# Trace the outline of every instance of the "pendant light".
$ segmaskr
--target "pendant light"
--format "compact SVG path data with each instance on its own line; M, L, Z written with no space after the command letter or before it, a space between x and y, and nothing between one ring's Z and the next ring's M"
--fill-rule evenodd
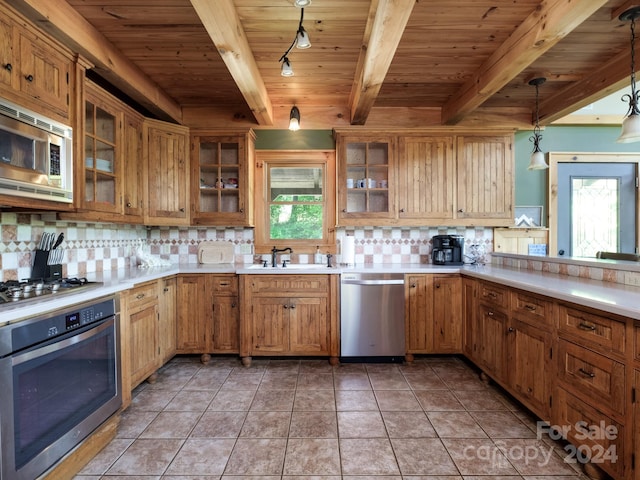
M545 156L540 147L540 142L542 138L539 122L539 86L543 84L547 79L543 77L539 77L533 79L528 82L529 85L535 86L536 91L535 98L535 118L534 135L529 140L533 142L534 148L530 158L530 162L528 166L528 170L539 170L548 168L548 165L545 160Z
M299 109L295 106L293 106L290 112L290 115L289 130L294 131L296 131L300 129L300 113Z
M311 4L311 0L295 0L294 4L295 4L296 7L303 8L308 6Z
M631 39L630 51L631 53L631 93L623 96L621 100L629 102L629 107L626 116L623 121L621 134L616 143L628 143L640 141L640 111L638 107L639 95L636 89L635 72L635 20L640 17L640 7L633 7L622 13L619 17L620 21L630 21Z
M294 39L289 47L280 58L278 62L282 62L281 69L281 76L290 77L294 75L292 66L288 56L294 46L299 49L306 49L311 47L309 36L303 25L304 13L304 8L301 8L301 12L299 24ZM309 1L300 0L296 2L296 6L304 7L312 2Z

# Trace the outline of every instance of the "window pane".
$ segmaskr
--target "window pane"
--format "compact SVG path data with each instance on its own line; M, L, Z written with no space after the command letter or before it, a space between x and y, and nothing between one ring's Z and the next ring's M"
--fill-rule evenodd
M279 204L270 206L270 239L322 239L322 205L306 204Z
M323 177L323 168L277 167L270 168L269 182L270 200L274 201L281 196L286 195L296 196L297 195L313 195L316 197L314 201L322 201L323 187L322 183Z
M572 252L573 256L590 257L595 257L598 251L618 251L619 197L619 184L617 179L597 178L574 178L572 180Z

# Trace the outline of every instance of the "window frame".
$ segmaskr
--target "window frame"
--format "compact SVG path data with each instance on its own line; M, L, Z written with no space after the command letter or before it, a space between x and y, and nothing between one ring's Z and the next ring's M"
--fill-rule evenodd
M255 216L254 245L256 254L270 253L273 247L280 248L291 247L295 254L314 254L318 245L323 253L336 253L335 235L336 215L336 157L335 150L256 150L255 188ZM287 240L278 239L274 240L269 238L269 228L270 222L268 172L273 167L323 168L323 239Z

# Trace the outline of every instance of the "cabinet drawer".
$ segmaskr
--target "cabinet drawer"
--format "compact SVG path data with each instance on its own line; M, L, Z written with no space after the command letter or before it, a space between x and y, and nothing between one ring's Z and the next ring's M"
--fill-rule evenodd
M253 294L276 294L280 296L299 292L303 293L307 296L315 294L328 294L329 279L327 275L286 275L282 274L274 275L253 275L250 281Z
M625 323L614 319L591 313L566 306L561 306L559 314L559 332L562 337L563 333L574 335L606 352L612 352L621 354L625 354Z
M497 307L508 308L508 290L504 287L491 283L481 282L479 290L479 300L485 303Z
M625 365L621 363L567 341L561 339L558 344L559 350L559 369L558 373L560 380L573 387L581 396L590 397L598 404L605 405L614 412L624 416L625 396Z
M551 326L554 324L553 303L540 297L527 294L523 292L512 292L512 312L522 319L529 319L538 324L543 324Z
M210 278L210 286L212 293L219 295L237 295L238 291L238 278L234 275L227 276L214 276Z
M554 420L555 424L566 432L566 438L577 448L581 447L578 455L590 454L592 462L615 478L624 478L626 461L624 440L625 436L624 427L603 413L587 404L563 389L559 387L558 394L557 416ZM572 458L576 458L575 454Z
M157 302L158 298L158 285L155 281L136 286L128 292L128 305L129 311L136 310L151 303Z

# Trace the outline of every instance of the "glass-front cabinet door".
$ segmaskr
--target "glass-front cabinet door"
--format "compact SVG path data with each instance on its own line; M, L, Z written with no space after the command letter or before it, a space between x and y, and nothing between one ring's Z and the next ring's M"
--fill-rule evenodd
M253 181L248 166L253 150L253 133L224 136L199 135L192 137L192 179L191 183L192 195L192 222L201 225L237 225L252 226L252 205L250 201L250 193L253 189Z
M121 208L119 183L117 179L119 172L119 147L120 139L119 128L121 120L121 113L114 107L103 101L89 89L86 95L85 105L84 132L84 172L83 197L84 207L92 210L108 212L119 212Z
M340 225L358 224L374 219L386 219L395 217L394 180L394 154L395 144L393 138L389 137L359 136L339 136L337 138L337 146L339 154L339 182L338 186L339 198L338 216Z

